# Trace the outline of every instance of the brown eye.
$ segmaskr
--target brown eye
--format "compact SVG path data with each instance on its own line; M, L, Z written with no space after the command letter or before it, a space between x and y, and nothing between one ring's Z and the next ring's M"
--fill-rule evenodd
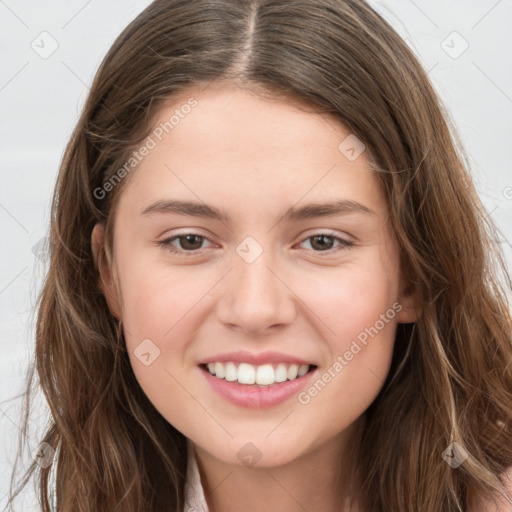
M187 250L197 250L201 247L204 237L199 235L191 234L182 235L177 237L180 243L180 248Z
M205 236L193 233L186 233L181 235L177 235L158 242L157 244L165 248L171 252L180 254L193 256L194 254L199 252L203 248L202 245L204 241L210 241Z
M316 235L312 237L311 236L312 243L311 241L311 245L314 249L323 250L327 250L331 249L334 243L333 238L326 235Z
M302 243L309 241L310 248L315 252L325 252L341 250L353 246L353 243L349 241L333 235L325 233L321 233L316 235L311 236L305 239ZM335 243L337 245L335 248Z

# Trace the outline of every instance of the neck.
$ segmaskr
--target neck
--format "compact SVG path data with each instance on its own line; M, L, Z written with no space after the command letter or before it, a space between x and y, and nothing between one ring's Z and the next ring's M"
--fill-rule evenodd
M353 485L352 477L355 473L353 464L362 427L363 417L346 429L320 446L312 447L297 458L284 465L270 467L258 464L252 467L227 464L193 444L206 500L210 512L238 512L243 509L248 512L265 510L295 512L310 510L317 512L360 512L352 493Z

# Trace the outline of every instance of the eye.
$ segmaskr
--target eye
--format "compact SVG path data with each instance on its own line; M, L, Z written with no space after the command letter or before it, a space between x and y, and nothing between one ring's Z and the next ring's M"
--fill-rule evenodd
M345 249L354 246L353 242L349 241L333 235L329 233L319 233L309 237L304 240L301 244L309 241L310 248L317 252L330 252ZM333 249L335 242L339 243L338 247Z
M206 240L210 240L206 237L196 233L186 233L182 234L157 242L157 244L168 249L170 252L191 255L196 254L201 248L202 243ZM177 245L173 243L177 241Z
M158 245L164 247L173 253L193 256L200 252L204 241L211 242L206 236L195 233L183 233L157 242ZM309 242L310 247L314 252L321 253L326 253L330 254L338 250L342 250L354 246L353 242L344 239L333 235L330 233L319 233L306 238L301 244ZM337 242L338 247L334 247Z

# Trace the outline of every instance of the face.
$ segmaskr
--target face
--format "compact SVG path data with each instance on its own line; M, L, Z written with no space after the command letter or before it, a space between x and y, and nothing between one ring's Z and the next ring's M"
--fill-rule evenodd
M163 416L196 445L224 463L241 465L246 454L261 458L258 465L271 467L286 463L338 440L357 421L379 393L389 369L397 323L415 321L414 304L401 277L398 251L386 221L388 213L385 198L358 142L340 122L297 102L266 98L225 85L190 89L158 114L149 150L125 184L116 213L112 267L100 268L112 313L123 321L126 344L134 374L150 401ZM91 238L96 256L102 243L102 228L97 225ZM173 129L161 130L174 113ZM293 379L301 364L308 373ZM210 375L206 362L218 376ZM256 376L261 384L250 384Z

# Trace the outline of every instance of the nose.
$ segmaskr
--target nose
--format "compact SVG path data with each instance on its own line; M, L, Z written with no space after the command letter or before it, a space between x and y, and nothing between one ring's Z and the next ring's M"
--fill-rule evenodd
M220 297L217 307L217 314L220 321L228 327L242 331L248 334L262 334L271 328L282 327L293 322L296 312L294 293L287 284L285 279L275 267L268 251L263 251L259 258L249 264L236 254L234 256L234 267L227 277L222 287L218 290Z

